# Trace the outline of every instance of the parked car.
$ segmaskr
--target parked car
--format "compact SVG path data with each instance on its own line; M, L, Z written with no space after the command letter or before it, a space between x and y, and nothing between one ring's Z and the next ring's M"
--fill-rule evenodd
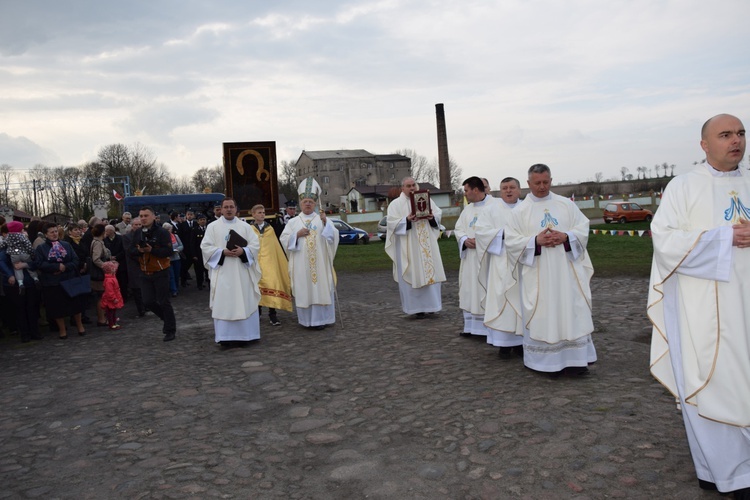
M361 229L351 226L347 223L339 219L329 218L329 219L339 231L340 244L365 244L369 243L369 233Z
M383 217L378 224L378 234L377 232L379 238L384 241L386 239L387 225L387 217ZM440 235L441 239L446 229L444 225L440 224L439 227Z
M377 234L380 239L384 241L385 241L386 237L387 229L387 217L384 217L379 221L378 226L378 230Z
M644 209L636 203L623 201L621 202L611 202L607 203L603 210L603 218L605 223L609 223L615 221L621 223L639 221L643 220L650 222L653 217L653 213L649 210Z

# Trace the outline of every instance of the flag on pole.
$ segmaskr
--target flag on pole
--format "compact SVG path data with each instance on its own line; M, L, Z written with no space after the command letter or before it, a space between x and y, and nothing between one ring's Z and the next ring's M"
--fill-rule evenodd
M119 201L123 200L123 196L118 193L114 188L113 190L113 195L115 199Z

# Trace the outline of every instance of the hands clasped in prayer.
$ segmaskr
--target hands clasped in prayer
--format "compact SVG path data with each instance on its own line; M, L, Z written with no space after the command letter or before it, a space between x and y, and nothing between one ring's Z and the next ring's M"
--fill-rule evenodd
M740 223L732 226L733 232L733 240L732 245L741 248L745 248L750 247L750 221L741 218Z
M233 257L239 257L244 254L244 250L242 247L236 246L235 247L235 248L230 250L225 248L223 251L223 255Z
M554 247L563 244L567 241L568 237L566 233L547 228L541 232L536 236L536 244L540 246L547 247Z

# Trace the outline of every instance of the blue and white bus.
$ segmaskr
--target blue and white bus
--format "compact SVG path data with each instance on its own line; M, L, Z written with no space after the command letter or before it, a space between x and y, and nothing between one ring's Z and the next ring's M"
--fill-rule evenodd
M196 214L201 213L208 215L213 213L214 206L221 203L224 199L225 195L221 193L201 193L197 194L156 195L134 196L128 196L123 199L123 212L129 212L136 218L141 207L148 206L154 209L155 213L164 221L168 220L171 212L185 213L186 211L191 210Z

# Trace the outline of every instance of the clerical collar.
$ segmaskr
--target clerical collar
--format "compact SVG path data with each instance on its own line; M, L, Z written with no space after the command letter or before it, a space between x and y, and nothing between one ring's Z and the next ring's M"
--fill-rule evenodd
M237 217L234 217L234 218L230 220L226 219L222 214L221 218L225 223L229 223L231 224L236 223L237 219Z
M514 203L512 204L508 203L503 200L501 201L508 207L512 209L513 207L514 209L516 205L517 207L518 201L518 200Z
M478 207L481 206L483 206L487 201L489 197L488 195L485 195L485 198L480 201L476 202L474 202L474 205Z
M717 177L738 177L742 175L741 170L738 165L736 168L730 171L722 171L717 169L711 165L707 161L705 164L707 169L712 176Z
M550 199L551 199L551 191L547 196L543 197L538 197L533 194L534 193L529 192L527 196L528 198L529 196L532 201L538 202L536 201L546 201Z

